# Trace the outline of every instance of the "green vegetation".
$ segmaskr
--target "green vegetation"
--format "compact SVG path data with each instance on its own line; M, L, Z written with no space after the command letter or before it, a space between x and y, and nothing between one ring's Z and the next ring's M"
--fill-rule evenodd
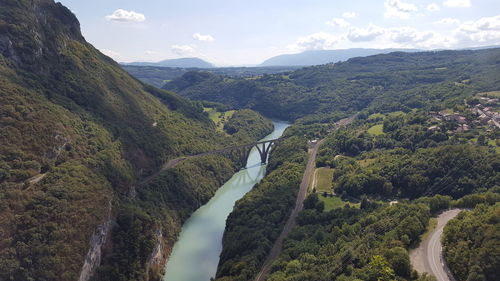
M426 229L424 233L420 236L420 241L424 241L435 228L436 228L437 224L437 219L435 218L431 218L429 222L429 224Z
M215 108L210 108L204 107L204 112L208 113L208 117L215 123L218 131L223 132L224 130L224 125L233 115L236 111L234 110L220 112Z
M321 167L323 168L320 168L316 169L314 176L315 176L315 186L313 186L316 192L321 193L325 192L328 193L332 193L333 185L332 181L333 179L333 174L334 170L329 168Z
M224 102L236 107L250 107L269 116L292 119L298 118L295 125L289 128L288 133L313 138L327 137L317 157L317 166L334 168L334 189L341 197L325 197L319 192L310 196L304 203L305 210L299 215L298 226L285 242L283 253L273 266L268 280L431 280L428 276L419 276L411 270L407 251L418 244L428 225L430 216L452 206L474 206L481 202L496 201L497 193L492 192L499 181L500 159L491 146L491 141L497 139L497 132L488 132L478 124L473 123L474 117L466 111L463 102L483 89L499 89L498 81L492 74L500 72L497 65L479 64L486 57L498 57L499 50L491 50L487 53L473 52L448 52L428 54L393 54L353 59L344 63L306 68L287 74L286 82L283 76L270 75L254 80L225 80L214 75L191 72L170 83L167 88L178 90L183 95L198 99ZM240 239L251 233L261 233L261 227L270 213L253 211L252 215L230 220L228 231L239 235L227 235L224 240L223 257L218 275L219 280L252 280L267 253L263 249L271 247L272 239L262 239L248 249L248 241L238 245ZM454 121L437 122L430 111L445 110L462 112L470 126L470 131L453 132L457 125ZM332 123L355 111L360 111L356 122L350 126L329 133L333 128ZM234 215L247 205L259 210L261 202L282 202L283 194L269 194L267 198L236 206ZM469 59L477 68L463 72ZM384 203L396 199L399 203L389 207ZM346 203L347 199L361 202L358 206ZM419 68L409 65L418 59ZM472 141L479 135L484 135L481 141ZM404 198L417 199L411 203ZM441 68L437 74L434 68ZM249 221L256 222L251 227Z
M256 187L237 202L234 210L228 218L223 240L223 249L217 273L217 280L249 280L253 278L266 258L275 240L279 235L284 224L289 214L289 210L293 208L301 181L307 157L306 140L296 137L291 137L279 145L272 153L270 162L268 166L268 174Z
M324 203L324 211L327 212L338 208L342 208L347 205L348 205L355 208L360 206L360 204L358 203L352 203L347 201L343 201L341 197L335 196L327 196L319 195L318 197L320 201Z
M368 114L393 112L397 111L410 112L414 109L446 107L448 105L462 103L465 98L473 97L476 93L498 90L498 81L500 48L474 51L452 51L409 53L393 53L367 57L353 58L345 62L309 67L282 74L267 75L251 80L238 78L226 79L222 76L211 73L191 71L165 85L165 89L172 90L192 99L214 101L230 105L236 108L250 108L272 118L293 120L304 117L318 121L339 114L347 115L366 109Z
M342 161L337 164L335 175L335 190L341 194L358 197L364 194L376 195L389 197L394 196L408 198L415 198L436 193L445 194L458 198L470 193L493 187L499 181L497 167L500 162L498 154L492 153L487 149L469 146L458 145L456 146L444 146L433 148L419 149L414 153L397 150L391 150L385 153L378 153L377 161L365 168L354 165L348 161Z
M254 112L243 111L231 124L238 133L228 136L216 132L214 124L205 116L201 104L189 101L173 93L147 86L132 78L116 63L85 42L80 32L78 20L67 8L51 0L0 0L0 113L0 258L0 280L78 280L92 236L102 224L111 223L112 227L103 250L102 263L95 280L158 280L162 264L148 264L149 256L158 242L171 248L182 223L192 211L209 199L220 185L239 168L238 163L222 156L214 156L187 161L176 168L164 172L147 184L141 183L144 178L159 170L162 164L181 155L192 154L258 139L273 129L269 121ZM252 126L240 127L246 117L251 118ZM33 177L41 178L40 182L30 183Z
M383 135L384 133L383 128L383 124L377 124L379 125L375 125L369 128L367 131L368 134L375 136Z
M490 92L485 92L479 93L475 96L479 97L485 97L496 98L500 98L500 91L488 91Z
M229 76L234 77L241 77L245 79L251 79L265 74L269 74L287 72L297 69L298 67L291 66L283 67L240 67L208 68L205 69L189 68L167 67L153 66L120 65L133 76L143 82L157 87L161 87L172 80L180 77L184 74L190 71L200 71Z
M477 93L496 97L500 88L500 49L390 54L351 59L346 62L310 67L284 73L222 76L207 72L188 71L181 78L165 77L165 72L179 73L186 70L148 69L151 84L171 80L165 87L202 102L192 102L176 94L146 85L130 77L120 66L85 42L76 19L68 9L51 0L0 0L0 175L0 280L78 280L92 235L110 222L111 229L102 248L102 261L93 281L160 280L163 265L149 260L155 246L162 246L164 255L173 244L183 223L194 210L209 200L216 190L241 165L231 156L212 155L183 162L175 168L163 171L150 181L142 182L169 160L182 156L253 141L267 134L272 128L271 122L259 115L297 121L287 132L288 138L273 150L267 175L262 182L238 202L228 220L217 280L253 280L279 234L295 202L307 158L306 139L327 137L316 162L319 167L331 167L335 170L321 169L318 191L331 190L332 181L340 197L324 197L316 193L306 199L295 228L284 244L284 251L273 267L269 280L428 280L412 272L407 250L417 245L428 226L430 216L450 207L475 208L473 212L464 212L445 230L445 254L453 271L463 280L492 280L498 265L498 190L500 163L498 130L488 130L463 103L479 104ZM467 130L457 130L458 121L434 118L441 109L450 114L458 111L470 126ZM357 112L357 122L338 131L333 123ZM399 202L393 206L383 203L395 199Z
M273 125L271 121L265 118L259 114L251 110L245 109L241 110L235 111L225 124L224 122L223 129L225 133L231 135L232 139L241 143L249 143L259 139L268 134L273 130Z
M447 224L444 230L443 240L444 256L451 271L458 280L479 280L492 281L498 279L498 268L500 268L500 202L495 205L489 206L482 204L475 207L473 211L463 211L454 219Z
M332 210L328 212L321 212L316 208L305 209L300 215L298 221L299 226L294 229L284 244L284 250L281 256L273 265L271 274L267 280L321 280L416 280L417 276L412 271L408 255L408 248L418 242L419 235L425 231L430 215L429 209L425 204L402 203L397 205L371 208L362 205L360 209L345 207Z
M380 113L375 113L371 114L368 118L368 120L376 120L380 119L381 120L385 119L386 116L384 114Z

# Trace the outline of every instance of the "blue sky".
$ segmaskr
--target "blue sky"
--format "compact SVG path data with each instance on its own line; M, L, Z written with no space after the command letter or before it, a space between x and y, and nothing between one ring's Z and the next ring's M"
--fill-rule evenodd
M164 59L187 57L199 57L221 66L258 64L270 57L281 54L322 49L341 49L357 47L374 48L409 48L432 49L473 47L500 44L500 0L349 0L177 0L59 0L76 14L80 21L83 33L87 40L103 52L120 62L143 61L158 61Z

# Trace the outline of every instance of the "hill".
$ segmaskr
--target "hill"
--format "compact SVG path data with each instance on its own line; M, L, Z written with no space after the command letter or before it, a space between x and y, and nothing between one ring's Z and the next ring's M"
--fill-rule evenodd
M142 66L126 64L122 64L122 67L133 76L143 82L157 87L161 87L165 85L165 83L180 77L184 74L190 71L200 71L233 77L252 77L267 74L272 74L292 71L301 68L292 66L282 67L218 67L197 69L197 68L166 67L152 66Z
M128 63L124 65L139 66L155 66L162 67L185 68L212 68L216 66L199 58L180 58L178 59L169 59L154 63L148 62L138 62Z
M269 123L253 111L234 115L254 119L255 128L241 128L236 136L218 131L201 106L172 93L145 85L128 75L118 64L86 42L81 34L79 22L70 10L52 0L0 0L0 257L0 280L88 280L93 276L93 280L159 280L163 264L183 221L199 206L207 201L221 184L239 167L235 161L221 156L211 156L181 164L177 168L164 171L147 183L143 182L146 177L157 172L164 163L173 158L258 138L269 131ZM232 124L246 124L239 119ZM155 253L155 259L149 259Z
M352 48L353 49L331 50L311 50L296 54L289 54L281 55L270 58L263 62L260 66L308 66L325 64L334 62L345 61L351 58L356 57L371 56L369 55L384 54L398 51L407 52L414 52L419 51L414 49L374 49Z
M500 86L499 76L500 70L500 48L472 51L449 51L406 53L398 52L365 57L353 58L345 62L303 68L295 71L252 78L231 78L203 72L189 72L165 85L164 89L173 90L184 96L194 99L221 102L240 108L250 108L260 112L269 117L290 120L305 117L327 121L329 117L341 114L351 114L365 109L371 112L400 110L406 112L419 108L426 107L452 100L459 101L473 96L477 93L498 90Z

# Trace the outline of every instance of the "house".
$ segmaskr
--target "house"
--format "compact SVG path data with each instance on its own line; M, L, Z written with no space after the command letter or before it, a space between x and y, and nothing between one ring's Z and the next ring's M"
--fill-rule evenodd
M460 124L454 132L456 133L460 133L465 132L470 130L469 126L466 124L462 124L461 126Z

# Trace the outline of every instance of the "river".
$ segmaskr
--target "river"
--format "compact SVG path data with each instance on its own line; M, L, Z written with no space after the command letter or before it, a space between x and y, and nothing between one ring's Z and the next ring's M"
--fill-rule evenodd
M233 175L231 179L222 186L218 190L208 203L201 207L191 215L191 217L184 223L178 240L175 244L166 267L165 281L208 281L215 276L222 247L222 239L225 228L226 220L233 209L235 202L244 196L248 192L264 177L266 166L260 164L260 156L255 146L251 151L247 160L246 169L243 169ZM269 140L279 138L290 124L283 122L274 121L274 131L262 140Z

